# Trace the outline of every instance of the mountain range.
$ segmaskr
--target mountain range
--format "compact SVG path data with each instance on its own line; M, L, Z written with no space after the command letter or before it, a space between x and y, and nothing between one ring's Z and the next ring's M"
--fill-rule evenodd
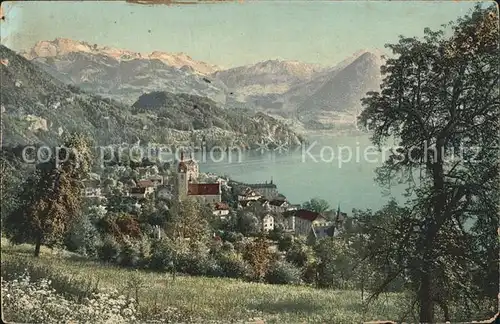
M300 123L307 128L328 128L339 123L352 122L361 109L360 101L368 91L378 90L381 79L380 68L383 64L380 51L362 50L345 59L337 65L327 67L302 62L274 59L243 66L225 69L203 62L197 61L182 53L175 54L160 52L146 54L59 38L53 41L43 41L21 54L48 73L64 83L80 87L84 90L131 105L143 94L152 92L165 91L175 94L187 94L209 98L225 109L242 108L258 111L292 120Z
M138 97L132 105L101 96L55 78L41 68L4 46L0 44L0 76L2 92L1 101L2 118L1 123L3 133L2 144L12 146L32 143L59 144L65 133L75 131L84 132L93 138L98 145L129 143L159 143L167 145L190 145L199 143L204 139L208 146L223 145L251 146L263 140L269 143L285 141L295 146L304 140L281 121L259 113L237 109L225 109L209 98L184 93L176 94L165 91L145 93ZM89 53L76 53L81 56ZM63 55L72 56L73 52Z

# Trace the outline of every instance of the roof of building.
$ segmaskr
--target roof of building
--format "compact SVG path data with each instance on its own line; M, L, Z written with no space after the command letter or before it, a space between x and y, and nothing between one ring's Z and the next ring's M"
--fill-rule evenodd
M263 219L269 219L270 218L274 220L274 219L273 215L269 214L267 214L261 219L265 220Z
M137 194L144 194L146 192L146 188L144 187L135 187L130 189L130 193Z
M323 218L323 216L319 213L303 209L298 209L300 210L296 210L287 212L287 215L293 215L302 219L306 220L313 221L320 217Z
M277 188L276 184L272 183L268 183L252 184L247 184L245 185L251 188L275 188L273 189Z
M271 205L280 207L287 203L286 200L276 199L272 200L268 203Z
M217 210L229 210L229 206L226 203L222 202L217 202L216 204L215 202L214 209Z
M220 185L219 183L213 184L204 184L206 183L200 184L192 184L192 183L188 185L188 195L217 195L221 194L220 189Z
M247 197L251 196L255 197L256 196L261 196L260 193L259 193L252 189L247 187L239 194L242 196L247 196Z
M153 181L149 180L139 180L137 183L137 187L144 188L149 187L153 187L154 185Z

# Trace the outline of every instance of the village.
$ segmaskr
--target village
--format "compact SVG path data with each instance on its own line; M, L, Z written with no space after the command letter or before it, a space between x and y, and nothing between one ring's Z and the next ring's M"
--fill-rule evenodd
M212 214L222 221L228 221L239 211L248 211L257 216L258 226L261 232L268 233L276 229L295 236L318 239L335 235L334 226L339 227L348 215L337 210L331 210L320 212L303 208L300 204L293 204L288 201L287 197L279 193L277 185L273 180L250 184L238 182L225 177L209 173L201 173L197 161L191 156L187 159L182 152L179 161L171 168L162 172L155 165L136 168L134 175L140 179L136 181L128 179L120 192L125 201L130 203L139 210L148 198L154 197L158 201L170 202L175 200L180 201L193 198L211 210ZM110 187L110 178L103 180L99 175L93 174L91 178L84 181L84 194L87 199L101 208L106 209L108 197L114 192Z

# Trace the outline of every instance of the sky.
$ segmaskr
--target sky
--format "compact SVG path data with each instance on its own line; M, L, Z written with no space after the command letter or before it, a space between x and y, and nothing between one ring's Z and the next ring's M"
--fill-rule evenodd
M2 2L5 19L1 24L1 43L17 51L30 48L38 41L62 37L141 52L163 51L170 52L183 52L196 59L227 68L272 59L294 60L331 66L360 50L383 49L385 44L397 42L399 35L410 36L421 36L425 27L438 28L443 24L464 15L474 6L474 2L458 1L403 1L399 2L367 1L246 1L242 3L203 4L197 5L142 5L123 2L86 1L74 2L59 1L49 2Z

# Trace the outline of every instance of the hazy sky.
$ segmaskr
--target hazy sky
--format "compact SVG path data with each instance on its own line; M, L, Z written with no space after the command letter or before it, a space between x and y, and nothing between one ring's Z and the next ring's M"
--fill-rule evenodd
M192 5L141 5L122 2L28 2L2 3L6 20L1 23L2 43L15 50L27 49L40 40L52 40L57 37L69 38L142 52L150 52L156 50L172 52L185 52L195 59L227 67L253 63L264 60L277 58L332 65L361 49L383 48L385 43L397 41L398 35L421 36L425 27L435 28L466 13L473 6L474 2L436 1L381 2L377 1L269 1Z

